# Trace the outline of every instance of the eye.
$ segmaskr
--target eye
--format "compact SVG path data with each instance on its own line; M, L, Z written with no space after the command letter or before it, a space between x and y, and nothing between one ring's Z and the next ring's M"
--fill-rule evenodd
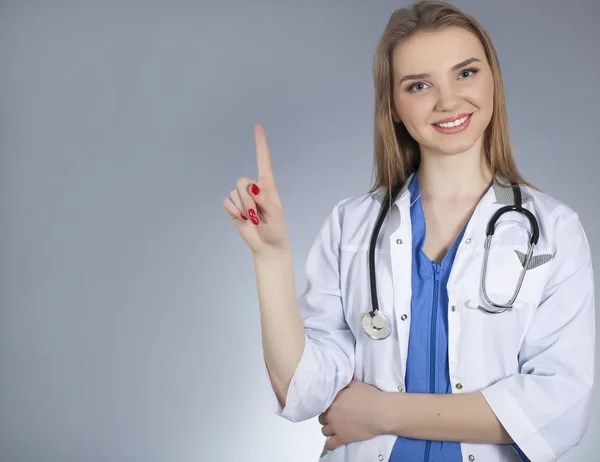
M421 82L417 82L407 87L407 91L411 93L417 93L422 91L427 84ZM467 78L472 76L476 74L479 70L475 68L469 68L461 71L458 78Z
M408 87L407 90L408 91L412 93L420 92L423 89L417 87L422 86L426 85L426 84L422 82L418 82Z
M474 75L478 72L478 69L473 68L469 68L469 69L462 70L459 75L462 76L469 73L473 73L470 75L466 75L465 78Z

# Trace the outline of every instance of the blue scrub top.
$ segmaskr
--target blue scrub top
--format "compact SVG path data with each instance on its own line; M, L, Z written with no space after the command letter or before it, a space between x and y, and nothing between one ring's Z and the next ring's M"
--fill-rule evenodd
M405 382L406 393L451 393L448 360L448 325L447 321L448 295L446 286L457 250L464 233L465 226L439 265L429 259L422 249L426 234L426 225L420 197L420 192L417 174L415 174L409 186L411 205L410 209L412 228L412 277L411 320ZM389 462L462 462L460 443L454 442L420 440L398 437L394 445ZM512 445L524 461L529 461L517 447Z
M411 205L410 209L412 228L412 279L411 320L405 381L406 393L451 393L448 362L447 317L448 296L446 286L458 245L464 233L464 228L439 265L429 259L422 249L426 234L425 220L421 202L418 178L416 173L409 186ZM397 437L389 462L462 462L460 444L456 442L428 441Z

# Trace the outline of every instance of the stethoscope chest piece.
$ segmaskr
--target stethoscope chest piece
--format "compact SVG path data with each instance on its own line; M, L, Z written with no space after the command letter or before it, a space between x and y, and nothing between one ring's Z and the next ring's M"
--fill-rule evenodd
M378 312L376 314L372 314L372 312L368 312L363 315L361 323L363 329L367 335L373 339L378 340L387 338L391 332L391 324L386 316Z

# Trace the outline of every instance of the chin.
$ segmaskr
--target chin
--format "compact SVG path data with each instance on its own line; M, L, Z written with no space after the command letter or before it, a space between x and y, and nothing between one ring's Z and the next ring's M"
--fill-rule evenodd
M477 143L478 139L458 139L441 143L433 141L426 144L427 148L433 151L438 152L443 155L455 155L463 153L470 150L473 146Z
M446 155L454 155L469 151L477 144L483 142L484 130L474 130L469 133L469 130L478 128L480 127L469 126L466 132L453 135L447 135L439 134L433 130L434 134L430 137L430 141L428 144L431 149Z
M436 149L441 153L447 155L455 155L463 153L468 151L474 146L476 141L464 141L462 142L452 143L448 143L442 146L440 146Z

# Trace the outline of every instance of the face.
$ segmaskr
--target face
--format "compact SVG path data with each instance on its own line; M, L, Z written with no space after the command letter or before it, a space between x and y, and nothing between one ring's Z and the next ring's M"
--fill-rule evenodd
M449 155L470 152L482 155L482 144L484 132L491 119L493 106L493 77L482 45L475 35L463 28L454 27L433 31L419 32L399 43L393 51L393 98L397 115L404 124L407 130L420 146L422 156L431 153ZM435 124L449 117L452 122L444 128Z

